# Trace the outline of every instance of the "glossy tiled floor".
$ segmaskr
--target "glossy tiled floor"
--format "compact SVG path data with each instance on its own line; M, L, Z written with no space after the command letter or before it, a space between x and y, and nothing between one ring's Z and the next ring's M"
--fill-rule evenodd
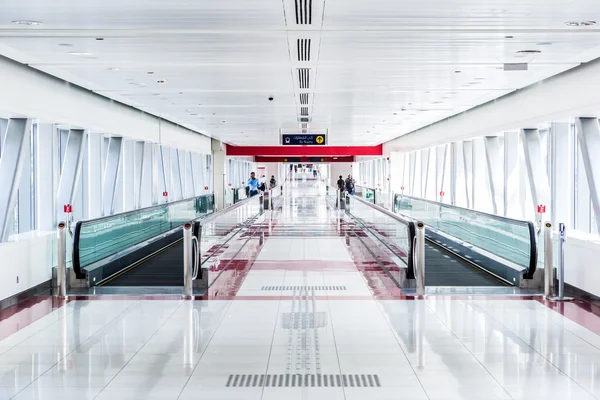
M542 399L553 398L582 400L600 398L600 336L553 310L537 298L431 297L425 300L396 299L384 300L375 294L371 283L336 233L336 216L315 187L291 188L281 211L276 214L278 233L268 237L251 269L245 271L233 297L191 301L133 298L78 300L48 308L46 315L24 326L0 325L4 338L0 343L0 399L97 399L101 400L184 399L328 399ZM321 236L316 239L297 234L297 225L321 224ZM31 308L38 318L40 305ZM290 236L286 236L286 226L290 227Z

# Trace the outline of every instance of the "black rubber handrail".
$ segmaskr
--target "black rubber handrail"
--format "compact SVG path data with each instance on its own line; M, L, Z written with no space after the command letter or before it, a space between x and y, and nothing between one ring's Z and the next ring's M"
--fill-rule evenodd
M415 278L414 270L413 255L415 250L414 247L414 239L416 235L416 223L411 219L401 215L397 214L377 205L356 196L350 195L352 201L358 201L368 206L377 211L382 213L398 222L399 222L407 226L408 242L407 267L407 278L411 279ZM350 206L350 211L351 213L352 206Z
M80 249L79 249L81 230L82 226L89 223L96 223L113 218L118 218L144 211L147 211L181 203L190 201L191 200L206 198L211 198L212 200L213 210L214 208L214 194L206 194L208 195L196 196L190 198L143 208L112 215L89 220L78 221L75 226L73 237L72 266L74 273L78 279L85 279L87 275L85 271L82 268L80 262Z
M402 194L394 194L394 203L392 206L395 213L396 211L396 200L398 197L412 199L438 206L443 206L448 208L462 210L466 212L472 213L492 219L505 222L522 224L526 224L529 232L530 257L528 266L524 276L525 279L532 279L537 267L537 237L534 223L530 221L520 220L494 214L491 214L480 211L430 200Z

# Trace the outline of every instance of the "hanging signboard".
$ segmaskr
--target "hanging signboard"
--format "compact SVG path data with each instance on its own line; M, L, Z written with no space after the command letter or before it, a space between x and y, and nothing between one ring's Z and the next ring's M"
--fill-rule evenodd
M326 145L326 134L282 134L282 145L293 145L291 146L306 145L313 146Z

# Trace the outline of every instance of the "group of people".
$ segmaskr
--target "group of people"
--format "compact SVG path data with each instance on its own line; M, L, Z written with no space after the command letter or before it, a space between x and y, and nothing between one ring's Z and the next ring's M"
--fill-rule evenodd
M338 190L343 193L345 190L349 195L354 195L355 191L355 180L353 179L351 174L350 173L345 181L342 176L341 174L338 179L337 184Z
M258 195L260 191L266 191L266 183L256 178L256 174L251 171L250 178L248 181L248 189L249 187L248 196L250 197ZM277 182L273 174L269 182L269 189L273 189L277 186ZM262 178L265 178L264 174Z

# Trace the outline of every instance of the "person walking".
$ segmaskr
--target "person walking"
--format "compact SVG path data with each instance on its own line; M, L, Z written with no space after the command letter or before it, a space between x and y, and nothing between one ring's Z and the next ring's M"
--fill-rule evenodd
M353 179L351 174L349 174L348 177L345 182L346 191L351 195L354 195L355 191L355 180Z
M259 181L256 177L254 172L251 172L250 176L250 180L248 181L249 193L249 197L253 196L258 195L260 182Z
M276 188L277 184L277 182L273 174L269 182L269 188L272 189Z
M345 182L342 176L340 175L338 180L337 183L337 187L340 192L343 192L345 188Z

